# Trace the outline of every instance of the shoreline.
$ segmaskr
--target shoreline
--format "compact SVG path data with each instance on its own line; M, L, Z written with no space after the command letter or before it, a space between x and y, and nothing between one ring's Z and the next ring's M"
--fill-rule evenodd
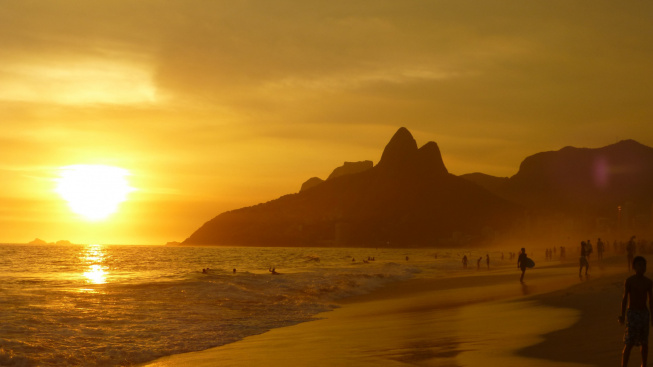
M570 327L542 335L542 340L539 344L526 347L517 351L518 355L554 361L585 363L598 367L618 366L621 362L621 353L623 346L623 339L624 327L617 322L617 317L620 313L621 299L623 292L623 284L629 274L625 271L620 273L608 275L561 290L532 297L536 301L551 307L575 309L579 311L579 320ZM634 348L631 354L630 365L636 366L641 363L638 349Z
M597 319L609 308L616 317L621 291L615 282L624 280L627 272L617 270L612 259L607 259L605 268L594 267L590 280L579 282L574 262L552 263L527 271L524 284L519 284L519 270L503 267L488 273L483 271L436 279L418 278L394 283L365 295L355 296L335 302L340 308L316 315L315 320L276 329L232 343L202 351L168 356L142 365L151 367L215 365L217 360L221 366L290 365L350 365L354 366L435 365L466 366L491 361L505 365L526 363L532 366L576 366L585 365L610 366L620 358L622 329L614 319L611 326L600 324L601 332L592 331ZM577 346L586 345L588 355L577 355ZM600 338L602 333L609 333L610 337L597 342L587 341Z

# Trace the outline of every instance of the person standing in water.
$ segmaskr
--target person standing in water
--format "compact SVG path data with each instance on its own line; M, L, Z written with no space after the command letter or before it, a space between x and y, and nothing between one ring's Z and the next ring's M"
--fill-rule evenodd
M618 318L619 323L623 325L627 319L624 337L624 347L622 357L622 367L627 367L632 347L639 345L641 349L641 354L642 366L647 366L648 350L648 344L649 326L651 322L650 313L651 300L653 292L653 281L645 276L646 266L646 260L643 256L638 256L633 259L632 265L636 273L625 280L625 289L621 306L621 314Z
M522 273L521 272L520 282L524 283L523 282L523 279L525 274L526 268L526 261L527 257L526 255L525 248L521 248L521 251L518 257L517 267L521 269Z

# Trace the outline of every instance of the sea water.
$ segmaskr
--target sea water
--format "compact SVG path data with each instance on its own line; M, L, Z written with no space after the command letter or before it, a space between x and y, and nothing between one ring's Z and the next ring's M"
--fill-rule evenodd
M200 350L226 344L275 328L307 321L319 313L333 309L337 300L349 296L367 293L388 283L420 276L438 277L454 271L461 271L462 250L407 249L293 248L182 247L105 245L39 246L31 245L0 245L0 366L116 366L137 364L167 355ZM482 255L466 252L471 259ZM496 260L501 254L491 253ZM272 267L280 274L272 275Z

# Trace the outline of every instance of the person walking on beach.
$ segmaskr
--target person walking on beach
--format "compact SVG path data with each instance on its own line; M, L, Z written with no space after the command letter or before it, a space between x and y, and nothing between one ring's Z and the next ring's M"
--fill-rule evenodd
M603 258L603 254L605 250L605 247L603 242L600 237L599 239L598 237L597 244L597 253L598 259L600 262Z
M642 366L647 366L649 326L651 322L650 313L651 300L653 293L653 281L645 276L646 266L646 260L643 256L638 256L633 259L632 265L636 273L625 280L625 289L621 306L621 315L617 318L621 325L626 321L626 328L624 336L624 347L622 357L622 367L627 367L632 346L640 346L641 354Z
M587 256L587 246L586 244L583 240L581 243L580 257L579 262L580 262L579 273L579 277L582 278L582 270L584 266L585 268L585 275L587 278L589 267L589 263L586 256Z
M490 266L490 261L489 254L486 254L486 262L488 270L489 270Z
M586 245L586 256L588 260L589 261L592 251L593 253L593 248L590 240L587 240Z
M522 273L521 272L520 282L523 283L523 279L525 274L526 268L526 261L527 257L526 255L525 248L521 248L521 251L518 258L517 267L521 269Z
M466 255L464 255L462 259L463 268L466 269L467 269L467 264L468 260Z
M483 258L481 255L477 261L477 270L480 270L480 264Z

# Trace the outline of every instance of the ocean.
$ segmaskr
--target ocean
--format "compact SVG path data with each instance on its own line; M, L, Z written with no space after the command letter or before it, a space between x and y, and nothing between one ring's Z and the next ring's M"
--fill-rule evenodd
M461 259L464 254L475 260L486 252L424 249L192 247L105 245L40 246L32 245L0 245L0 366L121 366L139 364L167 355L202 350L229 343L275 328L312 320L318 313L334 309L339 299L367 293L389 283L417 277L443 277L455 272L476 270L472 260L469 270L462 270ZM500 253L490 252L491 259L500 259ZM271 268L277 269L278 275L270 273Z

